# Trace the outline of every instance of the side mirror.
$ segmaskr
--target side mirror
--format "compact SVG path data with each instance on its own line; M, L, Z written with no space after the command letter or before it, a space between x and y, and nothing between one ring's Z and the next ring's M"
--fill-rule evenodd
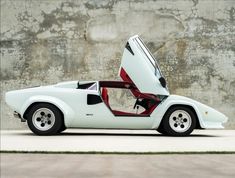
M162 78L159 78L160 84L161 82L162 87L166 88L166 81L164 77L160 77Z
M102 100L100 96L98 95L92 94L88 94L87 97L87 105L92 105L97 104L102 102Z

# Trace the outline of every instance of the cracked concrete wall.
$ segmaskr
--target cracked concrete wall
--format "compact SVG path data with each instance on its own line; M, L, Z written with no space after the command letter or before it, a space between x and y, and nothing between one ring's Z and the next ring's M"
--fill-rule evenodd
M4 103L4 95L6 91L38 85L52 84L60 81L75 80L83 80L118 79L117 75L122 53L126 41L131 35L139 34L145 41L158 60L165 76L171 93L187 96L200 101L213 107L226 114L229 118L226 128L235 128L235 0L229 0L154 0L119 0L85 0L81 1L63 0L1 0L1 129L25 128L26 126L12 117L12 110Z

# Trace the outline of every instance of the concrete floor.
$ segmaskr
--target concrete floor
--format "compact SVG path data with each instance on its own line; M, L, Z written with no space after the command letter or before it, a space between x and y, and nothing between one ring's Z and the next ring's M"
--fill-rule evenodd
M155 131L144 130L140 131L136 130L111 130L69 129L60 135L52 136L37 136L33 134L28 130L20 131L1 131L1 151L17 151L60 152L140 152L144 153L149 152L225 152L235 152L235 130L195 130L190 137L169 137L163 136Z
M206 178L210 177L217 178L234 178L235 174L234 164L235 166L235 154L229 155L223 154L181 155L118 155L80 154L9 154L3 153L1 156L1 177L4 178L43 178L62 178L66 177L73 178L77 177L86 178L142 178L146 177L149 178L153 177L172 178L179 178L186 177L195 178Z

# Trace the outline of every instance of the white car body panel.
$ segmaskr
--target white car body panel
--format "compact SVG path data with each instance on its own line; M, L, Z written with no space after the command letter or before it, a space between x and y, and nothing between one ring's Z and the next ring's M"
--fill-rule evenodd
M138 36L134 36L129 39L128 42L134 54L133 56L127 48L125 48L123 55L119 73L120 74L121 69L124 69L140 92L143 93L147 93L153 95L160 95L166 98L153 110L149 116L115 116L113 113L104 102L92 105L87 105L87 98L88 94L101 96L100 89L98 81L79 81L79 84L95 83L96 84L87 89L77 89L78 81L62 82L54 85L37 87L7 92L5 96L6 101L9 106L23 117L27 109L34 103L42 102L51 103L60 109L64 117L65 126L68 128L100 128L133 129L157 129L159 126L166 112L171 106L180 105L188 106L193 108L197 116L201 128L223 128L222 124L226 122L229 119L223 114L210 107L203 104L192 99L181 96L174 95L170 95L167 87L163 87L159 80L162 76L160 69L156 70L152 64L154 61L148 52L143 53L144 46L142 50L135 41L138 40Z
M141 129L148 129L152 127L153 119L152 117L132 117L114 116L113 114L103 102L95 105L86 105L87 99L87 94L95 94L99 95L99 91L87 90L81 90L73 88L68 88L68 84L74 86L75 84L70 82L66 82L64 86L66 87L62 89L62 83L56 85L41 87L32 88L7 92L6 95L6 103L10 106L22 116L28 107L32 104L38 102L45 102L50 103L56 106L63 112L65 120L65 126L69 128L75 127L84 128L108 128ZM19 98L20 95L20 99L15 100L15 98Z
M158 128L159 124L160 124L161 120L166 112L171 106L180 105L188 106L192 107L195 111L197 115L199 123L201 128L223 128L222 123L223 123L227 122L228 118L223 114L216 110L206 105L192 99L186 97L175 95L171 95L165 99L167 100L163 102L156 108L152 114L152 117L157 118L153 124L153 129Z
M146 129L157 129L164 115L169 108L174 105L185 105L193 107L198 117L201 128L223 128L222 123L225 123L227 121L227 117L223 114L217 111L210 107L189 98L184 97L175 95L171 95L166 98L152 113L149 117L132 117L114 116L114 115L103 102L95 105L86 105L87 99L87 94L95 94L99 95L99 91L86 90L82 90L71 88L62 88L57 85L51 85L53 86L39 87L35 88L12 91L6 93L6 98L7 104L11 106L12 108L23 116L27 108L32 104L36 102L47 102L53 104L59 108L63 112L66 127L93 128L101 128Z
M122 67L128 74L132 80L139 90L143 93L149 93L157 95L169 95L169 92L167 88L163 88L160 83L159 80L161 71L157 72L155 76L155 68L153 67L153 63L155 66L155 63L151 57L149 53L142 45L142 43L138 43L139 39L138 36L134 36L129 39L128 42L134 54L133 56L125 47L122 59L122 61L120 66L119 75Z

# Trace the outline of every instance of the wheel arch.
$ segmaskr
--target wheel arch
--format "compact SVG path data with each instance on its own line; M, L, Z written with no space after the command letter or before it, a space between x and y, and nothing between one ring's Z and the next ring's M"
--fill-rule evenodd
M63 120L65 127L68 127L72 121L74 117L74 112L70 106L61 100L57 98L49 96L32 96L34 97L30 97L23 105L20 112L21 116L27 120L27 112L35 105L41 103L47 103L53 105L59 109L62 114L63 118Z
M162 126L163 119L170 109L174 108L175 107L185 107L189 109L194 113L196 120L196 128L194 129L202 129L198 115L195 109L192 105L184 104L172 104L172 105L168 107L168 108L165 112L163 116L159 125L159 127L163 127Z
M25 111L23 115L23 118L27 120L27 116L28 112L32 109L32 107L38 104L49 104L54 106L55 107L61 112L63 121L64 123L64 114L59 107L56 106L56 105L49 102L35 102L30 105L28 107Z

